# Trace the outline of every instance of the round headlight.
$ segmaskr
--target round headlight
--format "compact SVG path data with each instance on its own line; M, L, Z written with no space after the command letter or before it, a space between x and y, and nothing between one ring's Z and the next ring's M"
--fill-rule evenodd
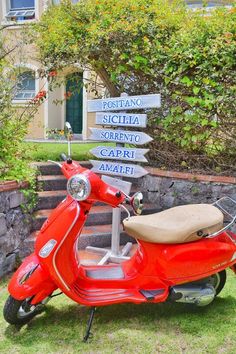
M91 191L91 186L89 181L87 177L81 174L78 174L73 176L68 180L67 185L67 190L70 195L76 200L81 201L86 199L89 195Z

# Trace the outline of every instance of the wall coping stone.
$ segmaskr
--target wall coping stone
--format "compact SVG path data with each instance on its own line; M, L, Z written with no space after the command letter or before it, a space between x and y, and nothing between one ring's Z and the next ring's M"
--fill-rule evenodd
M0 182L0 192L4 192L13 190L17 190L23 188L27 188L29 185L29 183L24 181L25 182L18 182L14 180L12 181L6 181Z
M227 184L236 184L236 177L224 176L205 175L199 174L195 174L182 172L163 170L158 168L152 167L146 167L150 175L153 175L161 177L174 178L188 180L195 182L195 181L206 182L224 183Z

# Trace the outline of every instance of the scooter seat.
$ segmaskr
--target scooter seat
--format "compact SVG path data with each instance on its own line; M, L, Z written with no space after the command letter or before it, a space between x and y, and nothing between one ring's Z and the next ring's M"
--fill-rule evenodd
M185 243L198 240L221 229L223 225L223 221L224 217L222 212L217 208L211 205L205 204L193 204L191 205L186 205L174 207L167 210L149 215L139 216L134 216L124 220L123 223L125 231L131 236L137 239L153 243Z

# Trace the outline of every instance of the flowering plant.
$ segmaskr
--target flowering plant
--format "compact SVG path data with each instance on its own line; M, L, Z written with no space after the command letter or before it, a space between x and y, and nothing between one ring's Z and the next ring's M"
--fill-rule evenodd
M60 129L55 128L53 129L47 129L46 131L46 135L47 139L62 140L64 140L65 139L64 130L60 130Z

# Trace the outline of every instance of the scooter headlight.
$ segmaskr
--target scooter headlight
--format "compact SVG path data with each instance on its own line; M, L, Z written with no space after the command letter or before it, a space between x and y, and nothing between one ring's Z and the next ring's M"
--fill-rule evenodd
M91 190L91 186L89 181L87 177L81 174L76 174L69 179L67 183L67 190L68 192L71 196L73 198L76 200L81 201L87 199L87 198L90 194Z

